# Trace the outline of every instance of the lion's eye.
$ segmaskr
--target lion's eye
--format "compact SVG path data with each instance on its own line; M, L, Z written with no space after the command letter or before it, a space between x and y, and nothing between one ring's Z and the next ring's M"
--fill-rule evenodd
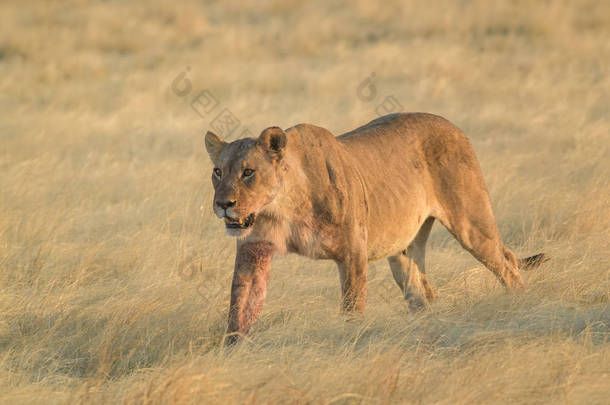
M254 171L255 170L249 169L245 169L243 172L243 177L246 178L251 177L253 175Z
M220 178L222 174L222 170L218 168L214 168L213 173L214 171L214 175L218 178Z

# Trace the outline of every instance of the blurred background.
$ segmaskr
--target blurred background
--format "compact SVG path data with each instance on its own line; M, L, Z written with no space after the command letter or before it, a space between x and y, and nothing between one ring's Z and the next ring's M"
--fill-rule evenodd
M353 1L256 1L24 1L2 0L0 8L0 402L9 403L227 403L410 403L535 402L604 403L610 394L610 261L608 257L610 218L610 1ZM487 181L501 234L519 257L544 251L554 258L535 273L527 273L528 288L516 295L507 295L489 272L458 245L442 228L435 226L428 250L428 275L439 299L425 314L409 314L384 261L369 266L369 302L363 322L346 322L338 315L340 291L334 263L289 256L274 260L267 305L248 342L230 353L219 345L225 328L235 244L212 213L211 165L203 146L203 135L210 129L230 140L259 134L267 126L289 127L304 122L322 126L339 135L388 112L421 111L443 115L471 138Z

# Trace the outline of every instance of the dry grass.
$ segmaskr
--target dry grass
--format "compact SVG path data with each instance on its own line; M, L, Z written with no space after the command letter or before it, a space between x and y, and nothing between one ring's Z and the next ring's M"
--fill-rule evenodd
M0 312L0 402L7 403L514 403L607 403L610 393L610 262L609 257L610 197L610 7L608 1L485 1L355 2L349 7L337 2L266 1L247 7L241 2L171 2L71 1L4 1L0 4ZM254 133L269 125L290 126L302 121L323 125L338 134L374 118L376 106L391 94L408 110L435 112L450 119L470 135L485 172L503 238L521 256L545 250L554 259L527 277L529 285L521 294L507 296L492 275L460 248L445 231L435 226L428 255L429 275L439 297L429 313L409 315L384 261L370 266L369 304L363 322L346 322L339 316L339 281L333 264L289 256L275 260L267 305L249 341L230 353L219 346L224 329L234 246L211 211L210 166L201 139L213 116L199 117L188 104L204 88L228 108ZM182 99L171 92L171 82L188 65L193 91ZM376 73L377 98L369 103L357 97L357 87L372 72Z

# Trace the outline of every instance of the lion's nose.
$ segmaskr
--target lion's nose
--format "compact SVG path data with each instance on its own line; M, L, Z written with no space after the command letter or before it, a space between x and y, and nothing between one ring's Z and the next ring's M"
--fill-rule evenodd
M217 201L216 204L222 209L226 209L235 205L236 201L234 200L230 201Z

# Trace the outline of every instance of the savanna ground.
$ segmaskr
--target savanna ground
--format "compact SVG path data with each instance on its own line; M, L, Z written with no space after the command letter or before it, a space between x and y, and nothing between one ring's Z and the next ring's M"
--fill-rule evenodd
M268 1L247 5L240 2L1 1L0 14L0 402L5 403L516 403L608 403L610 396L610 261L609 257L610 197L610 4L606 1L442 1L319 3ZM491 273L464 251L440 226L435 226L428 250L428 274L439 297L428 312L409 315L385 261L370 265L368 306L362 322L346 322L339 313L340 288L334 263L289 256L275 259L267 304L248 341L230 352L221 347L235 246L211 211L211 165L203 148L203 135L224 107L241 122L231 139L247 129L254 135L269 125L288 127L300 122L322 125L337 135L375 118L380 105L391 95L408 111L427 111L445 116L468 133L478 153L504 241L521 257L544 250L554 259L526 275L528 286L517 295L506 294ZM185 71L191 90L183 79L172 89L173 79ZM360 84L374 72L374 89ZM195 107L190 102L204 90Z

